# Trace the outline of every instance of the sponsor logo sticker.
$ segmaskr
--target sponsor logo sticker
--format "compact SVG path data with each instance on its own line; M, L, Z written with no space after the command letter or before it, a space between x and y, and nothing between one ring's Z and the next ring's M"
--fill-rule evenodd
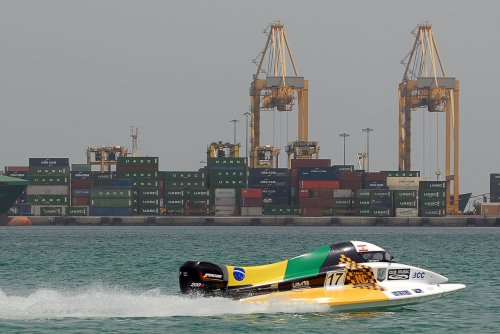
M242 281L245 277L246 274L244 268L239 267L235 267L233 270L233 275L234 279L238 281Z
M292 283L292 288L294 289L309 288L310 286L309 282L307 279L306 281L296 282Z
M204 279L222 279L222 275L218 274L210 273L205 273L203 276Z
M389 269L388 271L388 275L387 279L390 280L408 280L410 277L410 269L409 269L403 268L405 269Z
M391 293L395 296L406 296L411 295L411 292L407 290L404 290L400 291L392 291Z
M386 277L386 269L382 268L379 268L377 271L377 280L380 281L384 281Z
M423 293L424 291L418 288L416 289L411 289L416 293Z

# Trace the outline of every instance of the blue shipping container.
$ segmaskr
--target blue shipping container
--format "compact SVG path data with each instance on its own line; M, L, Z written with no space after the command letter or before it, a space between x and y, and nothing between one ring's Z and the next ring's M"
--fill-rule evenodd
M249 176L252 178L280 177L288 177L289 175L289 170L286 168L252 168L250 169L249 170Z
M129 207L128 208L122 207L124 208L100 207L91 207L90 210L90 216L131 216L133 212L133 209Z
M340 180L340 174L339 170L334 167L300 167L297 172L297 179L300 180Z
M113 180L112 181L112 186L115 187L119 187L132 188L134 185L134 180L130 179L115 179Z

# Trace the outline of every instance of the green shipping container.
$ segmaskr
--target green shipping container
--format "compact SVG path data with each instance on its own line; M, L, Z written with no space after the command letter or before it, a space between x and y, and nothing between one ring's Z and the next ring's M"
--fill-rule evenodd
M116 174L116 178L119 179L123 179L142 180L144 181L149 180L158 180L159 176L159 172L157 171L117 171Z
M63 176L55 176L57 175L49 176L37 176L30 175L28 180L30 185L68 185L69 183L69 177Z
M90 191L90 197L93 198L127 198L127 199L132 197L132 193L131 189L115 187L103 187L101 188L91 188Z
M246 188L247 184L246 179L217 179L215 180L210 180L210 187L213 188Z
M245 158L232 158L225 157L221 158L208 158L207 163L208 167L212 168L213 167L247 167L247 159Z
M138 192L139 197L142 198L160 198L161 196L160 189L156 188L140 188Z
M28 195L27 198L27 202L33 205L67 205L69 202L69 197L65 195Z
M32 165L29 170L29 175L32 176L38 175L49 176L56 176L54 175L60 176L64 176L68 177L70 172L70 168L68 167L37 167L39 166L33 167Z
M192 198L200 198L202 199L209 198L210 194L210 192L208 188L199 188L197 189L190 189L189 192L189 197Z
M62 207L52 207L49 206L45 207L41 207L40 210L40 215L43 216L62 216Z
M358 207L354 210L355 216L371 216L371 209L369 208L358 208Z
M174 199L170 198L164 200L164 207L168 209L182 209L184 206L184 200L182 199Z
M371 199L388 199L392 198L392 190L384 190L372 189L374 190L370 190L371 194Z
M394 208L417 208L417 200L415 199L408 199L400 198L394 200Z
M446 193L445 191L437 190L420 190L419 192L419 196L420 200L430 200L441 199L445 199L446 195Z
M139 207L151 207L158 206L159 208L160 203L160 199L158 198L142 198L144 199L140 199L138 202Z
M263 208L263 214L266 215L300 215L300 209L298 206L290 205L264 205Z
M141 207L140 209L139 207L138 214L141 215L150 215L155 216L160 215L160 208L158 207Z
M445 191L446 189L446 182L444 181L420 181L419 184L419 190L441 190Z
M210 180L217 179L245 179L247 176L247 170L244 166L240 168L211 168L210 171Z
M118 157L117 160L117 166L158 166L158 157Z
M91 202L91 206L96 207L102 207L117 208L128 207L132 207L132 200L129 198L93 198L89 201Z
M352 209L348 208L324 208L323 211L323 215L326 216L347 216L352 214Z
M371 203L370 199L358 199L354 200L354 207L357 208L361 209L364 208L370 208L371 204Z
M189 196L189 192L188 190L178 189L166 189L164 193L164 197L165 199L174 198L184 198Z
M351 208L352 204L352 203L351 199L347 198L334 198L333 201L333 208Z
M388 217L392 216L392 210L390 209L370 209L370 216L375 217Z
M88 216L88 207L84 206L80 207L66 207L66 213L65 211L66 216Z
M367 189L357 189L354 191L354 195L355 199L369 199L371 196L371 191Z
M203 181L198 181L182 180L178 180L172 181L174 180L168 180L170 181L165 181L165 187L166 189L177 188L201 188L205 187L205 182Z
M416 199L417 197L417 191L415 190L395 190L393 191L394 195L394 199L397 200L407 200Z
M189 202L189 206L194 209L196 209L205 208L209 206L209 200L207 199L201 199L197 198L199 199L190 199Z
M438 199L436 200L419 200L419 204L420 208L429 209L446 209L446 205L444 200L440 200Z
M204 179L204 175L202 172L198 171L166 171L161 174L163 174L163 178L165 181L174 180L180 180L199 181L203 181Z
M441 217L446 216L446 210L441 208L442 209L436 208L421 208L420 211L420 216L423 217Z

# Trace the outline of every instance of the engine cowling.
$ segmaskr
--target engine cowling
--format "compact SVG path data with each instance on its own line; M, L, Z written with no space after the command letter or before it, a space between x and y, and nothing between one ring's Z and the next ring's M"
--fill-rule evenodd
M209 262L197 261L187 261L180 266L179 273L180 292L185 294L192 293L199 293L205 295L216 295L224 292L227 290L228 276L226 268Z

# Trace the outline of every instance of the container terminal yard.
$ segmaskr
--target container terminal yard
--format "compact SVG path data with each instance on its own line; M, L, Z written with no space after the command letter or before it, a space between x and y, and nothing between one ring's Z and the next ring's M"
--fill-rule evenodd
M39 157L29 158L26 166L5 166L0 187L1 210L0 224L21 225L274 225L393 226L500 226L500 173L490 175L490 191L473 210L465 211L471 194L459 193L459 80L446 74L430 24L419 25L414 32L415 38L412 48L404 60L405 70L399 86L399 166L380 171L369 171L369 134L374 129L363 129L367 136L367 151L358 155L359 165L332 165L331 159L321 159L319 142L310 139L308 129L308 80L299 74L283 24L270 24L266 32L268 37L263 50L256 62L257 69L250 84L250 112L245 113L250 124L250 141L247 136L244 157L239 143L215 141L207 145L205 166L197 170L185 171L159 171L159 157L137 156L137 128L131 128L132 150L119 146L103 146L86 148L86 164L71 164L68 158ZM442 179L429 180L411 167L411 115L416 111L445 114L445 169ZM261 112L273 110L290 113L296 109L298 115L297 140L286 144L287 166L278 166L281 148L261 143ZM293 73L287 73L287 63L292 65Z

